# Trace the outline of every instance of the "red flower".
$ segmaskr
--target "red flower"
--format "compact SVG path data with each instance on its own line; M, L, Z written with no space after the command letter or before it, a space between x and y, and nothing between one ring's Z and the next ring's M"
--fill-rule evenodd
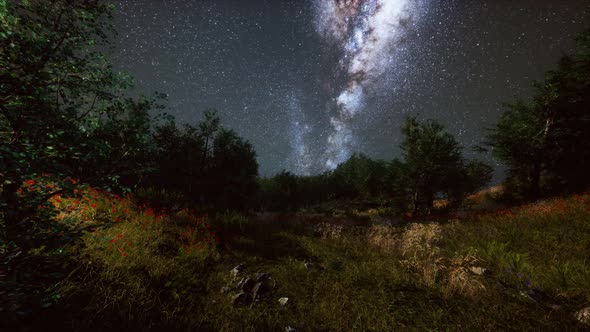
M118 233L117 238L122 238L123 236L123 234L119 234Z
M27 180L24 182L28 185L34 185L35 183L35 181L33 180Z
M96 208L97 206L97 205L93 203L94 204L89 205L93 208Z
M122 254L123 257L126 257L127 255L124 251Z
M111 238L110 243L114 243L115 241L116 240L112 239Z

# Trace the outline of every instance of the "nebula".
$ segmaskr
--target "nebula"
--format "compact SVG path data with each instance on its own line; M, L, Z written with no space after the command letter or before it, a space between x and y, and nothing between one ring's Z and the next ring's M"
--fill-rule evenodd
M332 131L327 140L327 146L325 152L325 167L332 170L340 163L344 162L350 157L355 140L351 125L353 120L363 109L368 87L377 82L378 78L390 67L395 58L390 55L394 50L395 46L399 43L413 18L415 12L422 1L416 0L315 0L315 30L325 41L339 50L341 70L345 81L335 100L335 114L330 118L330 122Z
M311 127L305 117L299 99L296 94L293 92L287 95L287 102L290 120L289 133L289 139L292 151L290 158L290 164L295 166L293 170L296 174L305 175L311 175L312 160L306 140L311 131Z

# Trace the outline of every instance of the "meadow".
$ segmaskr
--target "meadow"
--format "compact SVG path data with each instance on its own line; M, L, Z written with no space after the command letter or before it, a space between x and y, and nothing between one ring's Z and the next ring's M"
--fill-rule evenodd
M512 208L477 209L484 205L481 200L462 213L417 219L392 217L387 209L337 209L333 206L287 214L263 213L244 215L230 212L207 215L206 211L155 209L131 195L118 196L78 183L73 196L54 195L37 211L51 214L51 223L36 226L44 229L45 245L30 250L26 260L14 266L9 278L2 278L2 322L19 330L42 330L49 326L72 330L127 330L274 331L292 328L298 331L397 330L467 331L478 330L581 330L588 327L576 319L575 314L590 304L590 194L554 198ZM41 177L25 181L19 192L24 200L30 193L54 189L51 181ZM254 281L263 274L267 275L256 297L247 276ZM7 259L16 255L8 242L1 245Z

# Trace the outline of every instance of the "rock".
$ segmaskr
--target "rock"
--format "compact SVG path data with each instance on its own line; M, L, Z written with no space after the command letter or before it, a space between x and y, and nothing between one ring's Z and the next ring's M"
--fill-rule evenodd
M575 315L576 318L579 322L588 326L590 326L590 307L586 307L586 308L579 310Z
M287 326L285 329L286 332L296 332L298 331L294 328L290 326Z
M254 285L254 281L248 277L245 277L238 283L237 288L244 291L250 291L251 289Z
M316 271L317 271L317 267L314 263L306 262L305 261L304 265L307 270L311 272Z
M520 290L522 291L519 292L521 296L527 299L532 302L537 302L531 295L530 293L529 295L529 291Z
M232 278L236 278L239 273L240 272L244 270L246 265L244 264L246 263L240 263L230 271Z
M288 303L289 299L288 297L280 297L282 298L278 298L280 299L278 300L281 306L285 306Z
M551 304L547 305L547 307L553 310L561 310L562 308L562 306L555 304Z
M270 276L268 273L258 273L255 278L255 282L262 282L267 280L271 277Z
M239 292L239 293L233 296L232 300L232 304L235 306L242 304L247 304L250 302L251 298L248 294L242 291Z
M487 273L489 271L485 268L479 267L470 267L470 271L475 274L478 275L483 275Z
M228 292L232 289L228 286L224 286L223 288L222 286L221 293L230 293Z
M252 295L253 299L257 299L258 298L268 290L267 285L263 282L257 282L252 289Z

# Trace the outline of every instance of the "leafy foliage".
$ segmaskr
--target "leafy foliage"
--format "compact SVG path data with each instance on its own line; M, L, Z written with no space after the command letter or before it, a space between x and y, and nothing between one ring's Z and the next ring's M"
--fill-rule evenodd
M433 206L433 202L436 195L444 195L456 204L460 204L466 194L473 192L489 182L492 172L491 167L479 161L468 162L463 159L460 146L453 136L444 131L444 127L435 121L428 121L421 123L415 118L409 117L402 128L404 139L401 145L403 161L393 161L392 166L392 172L397 179L395 183L396 194L409 202L415 215L418 211L430 211Z
M548 72L543 80L534 83L535 93L532 101L517 100L506 105L507 109L496 126L490 129L487 143L499 159L506 163L509 168L508 184L517 197L533 198L558 192L579 191L585 189L590 183L590 175L587 171L590 165L590 116L588 112L590 105L590 30L578 36L576 52L561 58L556 69Z

